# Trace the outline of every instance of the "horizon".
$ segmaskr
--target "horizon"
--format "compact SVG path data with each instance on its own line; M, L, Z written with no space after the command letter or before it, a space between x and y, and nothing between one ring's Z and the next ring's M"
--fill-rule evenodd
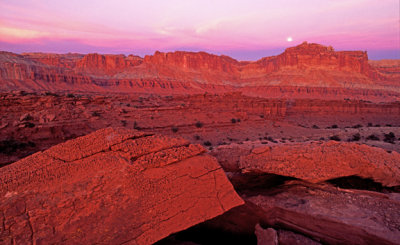
M227 56L239 62L255 62L263 58L275 56L282 54L286 49L292 47L296 46L291 46L289 47L285 47L281 51L277 53L273 53L274 49L270 55L263 56L259 58L255 59L239 59L231 55L224 53L220 53L211 51L197 50L199 51L189 50L178 50L162 51L156 50L152 53L139 54L133 53L120 53L116 52L112 53L92 52L52 52L30 51L16 52L5 50L0 50L0 52L8 52L15 53L21 55L30 53L51 54L57 54L62 55L73 54L86 55L90 54L111 55L123 55L126 57L130 55L137 56L143 59L147 56L153 56L156 52L167 53L182 52L195 53L199 53L203 52L211 55L222 56ZM399 60L400 58L391 58L375 59L371 58L369 52L364 50L338 50L334 49L335 52L344 51L363 51L367 52L368 60L376 60L374 61L383 60ZM309 44L318 44L316 43L306 42ZM322 46L327 46L326 44Z
M145 2L120 0L111 2L105 1L53 1L47 0L41 1L29 0L17 1L5 0L0 3L0 7L4 10L0 14L0 50L18 53L31 52L54 53L73 53L132 54L140 56L151 55L156 51L165 52L183 51L194 52L205 52L217 55L226 55L241 61L254 61L264 57L277 55L283 52L286 48L299 45L304 41L333 47L337 51L367 51L370 60L391 59L400 59L400 51L399 2L395 0L382 1L378 0L321 1L311 0L306 1L288 0L271 3L259 0L248 1L236 0L204 1L200 3L194 0L174 0L167 3L160 0L154 0Z

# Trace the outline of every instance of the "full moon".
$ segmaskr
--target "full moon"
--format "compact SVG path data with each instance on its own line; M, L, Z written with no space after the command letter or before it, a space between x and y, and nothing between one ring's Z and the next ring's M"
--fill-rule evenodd
M292 37L288 37L287 40L288 42L292 42L293 41Z

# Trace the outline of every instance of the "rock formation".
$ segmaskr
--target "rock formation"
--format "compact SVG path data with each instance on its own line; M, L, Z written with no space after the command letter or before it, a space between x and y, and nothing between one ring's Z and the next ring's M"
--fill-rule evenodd
M151 244L169 235L221 214L230 209L243 203L230 184L221 168L214 158L204 154L204 148L198 145L189 144L186 140L154 135L132 130L106 128L85 136L69 141L33 155L0 169L0 201L1 219L0 243L31 244L46 243L88 244L99 243L105 244L114 243Z
M366 94L370 95L376 93L394 100L398 100L400 90L397 81L399 70L399 65L379 65L375 62L369 63L366 52L356 51L335 51L330 47L306 43L287 49L281 55L266 57L254 62L240 62L229 57L213 55L203 52L180 52L165 53L157 52L153 55L149 55L143 58L131 55L69 54L61 55L57 54L27 53L20 55L4 52L0 52L0 91L18 90L82 91L145 92L170 93L190 93L240 91L259 96L292 97L325 98L328 93L333 97L338 94L343 94L343 98L356 98L361 95L363 99L367 98ZM302 88L314 88L310 90Z
M400 185L400 154L396 152L389 153L382 149L351 143L339 143L335 141L323 142L319 142L288 144L270 147L267 146L253 149L249 155L241 157L239 167L244 172L262 172L297 178L315 183L341 177L351 176L355 175L364 178L370 178L387 186L396 186Z
M262 222L271 226L283 228L289 230L301 231L301 233L327 244L398 244L400 235L399 225L400 215L399 217L400 203L389 199L383 194L368 192L341 190L328 186L315 186L294 182L266 193L246 198L247 201L260 207L264 214L259 217Z

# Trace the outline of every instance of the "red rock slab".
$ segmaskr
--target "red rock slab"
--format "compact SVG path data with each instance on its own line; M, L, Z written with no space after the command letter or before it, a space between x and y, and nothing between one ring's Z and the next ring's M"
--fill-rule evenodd
M146 133L138 131L134 131L123 128L119 128L115 129L111 128L105 128L99 130L94 133L75 139L57 145L53 147L51 151L46 151L45 155L46 154L54 158L59 159L63 161L69 162L84 158L99 152L106 151L111 147L127 140L142 137Z
M262 221L271 226L278 227L300 233L326 244L399 244L400 232L400 203L378 195L342 190L329 186L301 183L295 181L276 190L247 198L245 200L260 207L265 212L260 217Z
M311 182L319 182L331 179L355 175L364 178L370 178L387 186L395 186L400 185L400 154L396 152L389 153L382 149L353 143L341 143L333 141L323 142L299 143L278 145L271 147L262 147L253 149L251 154L241 158L239 165L243 172L263 172L292 177L297 178Z
M205 149L198 145L191 145L182 139L173 139L156 135L148 136L134 130L124 130L107 128L90 134L51 148L33 155L0 169L0 224L0 244L124 244L151 244L171 234L217 216L234 207L244 203L236 193L215 158L204 154ZM93 145L93 149L86 144Z

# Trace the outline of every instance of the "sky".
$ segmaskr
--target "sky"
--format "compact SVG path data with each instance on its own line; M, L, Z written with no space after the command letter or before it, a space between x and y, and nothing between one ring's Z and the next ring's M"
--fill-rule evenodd
M192 51L204 51L216 54L224 54L240 60L256 60L262 57L280 54L285 48L297 45L305 41L333 46L337 50L359 50L368 51L370 59L400 59L400 0L276 0L272 1L262 0L0 0L0 50L15 52L45 52L66 53L70 52L85 53L116 53L141 55L152 54L157 50L166 52L179 50Z

